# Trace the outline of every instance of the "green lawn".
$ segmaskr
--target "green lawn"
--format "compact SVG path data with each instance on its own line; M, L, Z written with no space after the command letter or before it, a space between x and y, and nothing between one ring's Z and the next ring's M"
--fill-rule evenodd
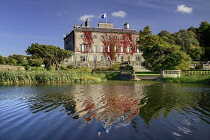
M156 76L161 75L159 73L155 72L146 72L136 71L135 74L138 75L143 75L147 76L151 75L152 76Z

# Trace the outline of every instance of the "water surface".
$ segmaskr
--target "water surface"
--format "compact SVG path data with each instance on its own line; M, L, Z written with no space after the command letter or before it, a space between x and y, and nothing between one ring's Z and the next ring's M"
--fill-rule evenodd
M161 140L168 139L172 140L178 139L182 140L195 139L193 140L201 139L205 140L209 139L210 135L210 86L199 84L183 84L165 83L146 81L133 82L121 81L109 81L105 83L89 84L77 84L73 85L67 84L43 85L11 86L0 86L0 139L3 140L62 140L82 140L104 139L137 140Z

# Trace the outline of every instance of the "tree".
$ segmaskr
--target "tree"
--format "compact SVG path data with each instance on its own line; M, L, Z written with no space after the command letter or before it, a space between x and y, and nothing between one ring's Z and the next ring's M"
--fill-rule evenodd
M209 23L206 21L202 22L201 21L200 27L197 29L200 31L198 31L200 34L200 40L199 40L202 47L206 48L205 49L204 59L210 60L210 54L209 56L210 52L210 40L209 42L210 36L210 23Z
M165 41L173 45L177 44L175 42L174 36L172 36L170 32L165 30L161 31L158 35L160 37Z
M34 44L33 44L27 48L26 52L28 55L37 56L37 58L42 58L42 59L44 63L46 68L48 68L52 66L55 66L57 70L60 65L60 62L64 60L65 58L69 58L71 56L71 52L68 50L60 49L62 48L50 45L41 45L37 43L36 43Z
M13 59L17 60L17 64L20 65L24 66L28 64L28 61L26 60L26 56L22 55L12 54L14 55L10 55L9 58L13 58Z
M145 31L140 31L140 39L139 41L140 49L143 53L143 58L144 56L146 66L151 70L153 71L157 71L171 69L184 68L189 67L189 63L191 60L190 56L185 53L186 52L181 51L181 50L180 46L176 45L172 45L165 41L160 37L155 35L151 35L151 33L147 25L146 29L143 30ZM185 67L182 65L187 63L187 65L184 65Z
M16 59L12 58L10 58L8 57L8 63L6 64L11 65L17 65L17 61L18 62Z
M179 30L179 32L175 33L174 33L176 45L182 46L181 47L181 49L186 52L186 53L190 55L190 57L194 60L200 60L200 59L204 52L204 50L200 45L197 39L197 35L191 30Z
M3 65L6 63L3 56L0 55L0 64L4 64Z

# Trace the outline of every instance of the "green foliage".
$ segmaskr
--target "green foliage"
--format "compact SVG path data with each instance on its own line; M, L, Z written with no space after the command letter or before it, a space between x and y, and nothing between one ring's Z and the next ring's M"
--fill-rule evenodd
M71 56L71 52L67 50L62 49L58 47L50 45L41 45L37 43L35 43L28 47L28 50L27 48L26 53L29 55L36 56L38 58L42 58L42 59L44 63L46 68L48 68L52 66L55 66L57 70L60 65L61 61L62 61L66 58L69 58Z
M71 70L69 68L62 66L61 65L60 70Z
M12 58L9 57L8 60L7 64L10 65L17 65L18 61L16 59Z
M89 73L93 71L89 68L83 67L79 67L75 70L82 72L88 72Z
M133 67L131 65L127 64L128 65L124 65L120 66L120 70L133 70Z
M29 70L34 71L45 71L47 70L43 67L31 67L31 69Z
M26 71L31 70L31 67L29 65L25 65L25 70L28 70Z
M143 37L140 37L141 40L139 41L140 47L140 49L143 53L143 58L144 56L146 66L151 70L154 71L166 70L183 68L185 69L189 68L189 64L191 61L191 59L185 52L181 51L181 50L180 46L176 45L172 45L165 41L160 37L155 35L147 34L149 32L148 26L147 29L147 33L143 33L143 31L140 31L140 36L143 36L145 34L147 35Z
M7 71L9 70L4 71L0 71L0 83L4 83L19 84L24 83L22 84L37 83L55 83L74 82L80 82L85 83L105 81L106 79L105 75L103 74L92 74L91 72L83 71L76 69L78 70L64 71L48 71L44 70L44 71L39 70L35 71Z
M171 83L199 83L210 84L210 75L190 75L188 76L182 76L178 78L172 78L170 77L162 78L163 81Z
M68 65L67 68L70 69L74 69L75 67L75 65Z
M19 65L24 66L28 64L28 61L26 60L26 56L22 55L12 54L14 55L10 55L8 58L10 59L11 58L16 60L16 64Z
M0 55L0 64L4 64L3 65L6 63L4 59L5 58Z
M108 69L113 70L120 70L120 65L118 64L112 64L110 68Z
M117 72L109 72L105 73L105 76L107 80L119 80L119 74L121 73Z
M30 66L35 67L40 67L43 63L43 59L41 58L36 57L38 56L30 56L26 59L28 59L28 62Z
M210 54L209 56L210 52L210 40L209 42L210 34L210 23L206 22L208 21L203 21L202 23L201 21L200 27L198 29L198 35L200 36L199 40L202 47L203 46L205 49L204 59L210 60Z

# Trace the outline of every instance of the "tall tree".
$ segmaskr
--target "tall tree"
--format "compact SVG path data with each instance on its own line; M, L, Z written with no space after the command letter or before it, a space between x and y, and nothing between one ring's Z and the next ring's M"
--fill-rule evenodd
M28 47L28 49L26 51L27 54L30 55L34 56L34 55L38 57L38 58L42 58L46 68L49 68L51 66L55 66L56 68L56 69L60 66L60 62L66 58L69 58L71 56L71 52L68 50L60 49L62 48L50 45L41 45L37 43L35 43Z

